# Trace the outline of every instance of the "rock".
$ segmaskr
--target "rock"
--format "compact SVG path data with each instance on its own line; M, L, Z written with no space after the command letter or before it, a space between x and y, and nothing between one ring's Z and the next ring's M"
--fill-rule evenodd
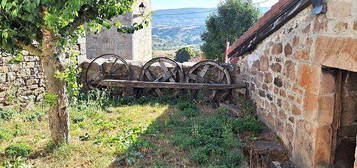
M271 67L274 72L281 72L282 68L282 66L278 63L272 64L272 67Z
M282 43L277 43L279 44L274 44L272 50L272 54L275 55L281 54L283 50L283 46Z
M287 60L289 61L286 61L284 67L285 65L284 74L287 78L288 78L292 80L294 80L296 75L295 76L296 72L295 63L294 64L291 60Z
M283 85L283 83L280 77L276 77L275 79L274 77L274 84L278 87L282 87Z
M286 57L290 56L292 53L292 48L290 44L288 43L289 44L285 45L284 49L284 53Z

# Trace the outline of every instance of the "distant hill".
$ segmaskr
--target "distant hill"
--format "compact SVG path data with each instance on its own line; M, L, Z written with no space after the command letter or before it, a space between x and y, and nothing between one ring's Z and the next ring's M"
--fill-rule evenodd
M209 15L215 12L215 8L183 8L179 9L174 9L160 10L154 11L152 23L153 27L153 50L167 50L176 49L180 47L189 45L197 49L199 48L199 45L203 43L200 36L206 30L205 25L206 20ZM262 13L265 13L270 8L261 8Z

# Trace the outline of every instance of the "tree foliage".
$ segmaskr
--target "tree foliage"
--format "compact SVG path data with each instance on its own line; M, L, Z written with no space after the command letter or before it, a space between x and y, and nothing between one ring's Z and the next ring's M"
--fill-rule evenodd
M195 57L195 52L189 47L184 47L180 49L176 52L175 61L181 62L181 63L189 61L191 57L192 58Z
M235 0L225 0L218 5L217 13L212 14L206 21L207 31L202 35L202 39L206 42L201 46L201 50L205 53L206 57L210 59L217 59L220 61L224 61L225 41L228 39L230 43L232 43L247 30L256 22L259 15L259 12L257 8L253 6L251 1Z
M118 22L110 22L114 17L123 14L132 10L132 6L136 3L134 0L38 0L0 0L0 52L10 53L15 55L13 62L19 62L23 57L20 52L24 50L34 55L39 56L42 69L45 77L46 89L46 94L53 99L49 113L49 122L52 139L55 144L65 143L69 143L69 124L68 101L67 93L74 94L78 91L67 92L66 83L70 89L78 87L75 82L76 78L75 74L79 72L73 64L63 65L58 56L60 52L76 43L79 37L83 36L85 32L96 32L100 31L102 27L109 28L116 25L118 32L126 33L132 33L136 30L141 29L147 22L145 18L142 23L125 26Z
M131 10L134 2L133 0L68 0L65 1L61 0L1 0L0 7L0 33L0 51L10 53L18 53L22 50L27 50L38 56L42 54L40 45L43 39L43 28L45 27L49 29L55 34L55 38L57 45L56 47L63 47L69 42L76 42L78 38L85 29L92 31L98 31L102 27L110 28L113 24L109 21L114 17L123 14ZM123 26L119 23L115 23L118 27L118 31L130 33L143 26L138 24L128 27ZM89 23L84 27L84 23Z

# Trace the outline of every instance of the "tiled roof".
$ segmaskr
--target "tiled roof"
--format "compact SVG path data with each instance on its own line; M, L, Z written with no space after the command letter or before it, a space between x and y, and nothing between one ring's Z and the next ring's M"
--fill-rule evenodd
M283 10L286 10L286 6L287 7L294 2L301 1L303 0L281 0L272 6L270 10L263 15L260 19L237 40L228 48L228 55L231 56L232 56L237 48L241 47L242 43L243 44L252 38L252 36L254 36L265 26L271 21L277 18L276 16L277 16L283 12Z

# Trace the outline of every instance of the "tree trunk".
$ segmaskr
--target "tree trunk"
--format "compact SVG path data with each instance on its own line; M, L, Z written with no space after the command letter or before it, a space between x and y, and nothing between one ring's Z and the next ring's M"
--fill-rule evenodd
M69 143L69 120L68 103L68 99L66 93L66 87L65 82L59 79L55 78L55 74L57 70L63 69L60 60L53 55L56 53L56 42L54 39L53 33L47 28L42 29L43 36L42 49L41 64L42 68L45 78L46 89L47 93L57 96L57 101L52 105L48 114L49 119L49 123L51 134L52 139L54 143L58 145L62 143Z

